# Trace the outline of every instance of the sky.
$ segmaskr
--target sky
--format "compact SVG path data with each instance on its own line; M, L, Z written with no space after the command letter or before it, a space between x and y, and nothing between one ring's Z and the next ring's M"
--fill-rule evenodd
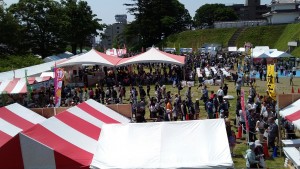
M129 22L134 20L133 16L128 14L126 8L127 7L122 4L126 3L130 3L133 1L131 0L86 0L91 7L93 11L93 13L97 15L97 18L102 19L101 23L110 24L115 23L115 18L113 17L117 14L127 14L127 19ZM246 0L179 0L183 5L184 3L186 10L187 8L189 12L192 17L194 17L195 13L196 10L201 6L207 3L211 4L216 3L220 3L228 5L237 4L244 4ZM4 1L7 5L7 7L13 3L17 3L19 1L17 0L4 0ZM261 4L270 4L271 0L261 0Z

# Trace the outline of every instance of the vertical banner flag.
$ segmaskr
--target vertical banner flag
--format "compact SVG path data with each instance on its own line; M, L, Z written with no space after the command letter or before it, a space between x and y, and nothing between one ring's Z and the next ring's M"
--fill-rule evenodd
M247 133L249 131L249 127L248 120L245 109L245 99L244 90L241 90L241 104L242 112L245 120L246 128Z
M61 68L56 68L55 66L54 70L55 74L54 82L55 92L55 107L59 107L61 103L61 96L62 84L64 76L64 70Z
M275 71L275 65L273 64L269 65L267 67L267 88L269 96L274 100L276 100L276 96L275 83L275 76L276 78Z
M27 69L26 68L25 73L26 87L28 95L28 99L30 102L32 91L32 89L28 81L27 73Z

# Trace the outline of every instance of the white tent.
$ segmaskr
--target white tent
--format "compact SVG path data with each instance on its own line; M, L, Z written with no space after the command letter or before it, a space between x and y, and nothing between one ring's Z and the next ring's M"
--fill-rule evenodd
M184 65L185 61L185 57L164 52L152 47L151 49L146 52L143 53L129 58L125 58L121 60L118 64L118 66L122 66L139 63L166 63L180 65Z
M57 63L57 67L71 66L74 65L90 64L106 66L111 67L115 66L121 59L122 58L113 57L97 51L94 49L93 49L88 52L81 55L79 55L68 60L62 63L58 64Z
M261 51L259 52L253 52L252 55L253 58L270 58L270 55L266 52Z
M237 52L237 47L235 46L233 47L228 47L228 51L231 52Z
M280 115L286 119L294 124L296 128L300 129L300 99L295 102L291 104L279 111Z
M92 169L107 168L191 168L229 168L233 166L233 162L231 156L225 127L225 123L223 119L215 119L211 120L204 120L177 122L146 123L113 124L109 125L103 124L101 132L101 136L98 142L98 146L91 165Z
M242 47L238 49L238 52L245 52L245 48Z
M270 57L275 58L280 58L293 57L293 56L285 52L281 51L275 51L271 53L270 56Z

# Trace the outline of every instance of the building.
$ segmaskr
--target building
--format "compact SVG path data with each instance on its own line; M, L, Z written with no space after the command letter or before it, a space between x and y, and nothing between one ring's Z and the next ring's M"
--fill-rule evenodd
M271 9L270 10L270 11L262 15L267 19L268 23L269 24L280 24L293 23L299 20L300 13L299 8L299 1L293 0L272 0L271 4L269 5Z
M108 25L104 31L104 34L102 38L102 42L101 42L103 47L107 49L109 48L113 48L114 43L115 44L119 44L123 46L124 43L125 45L125 41L124 38L122 34L124 30L127 23L127 15L115 15L116 23L112 24L113 25Z
M234 4L230 6L227 6L233 9L235 11L239 18L239 20L257 20L266 19L262 17L262 13L263 14L269 11L270 7L269 9L268 5L261 5L261 1L259 0L246 0L245 3L246 4Z

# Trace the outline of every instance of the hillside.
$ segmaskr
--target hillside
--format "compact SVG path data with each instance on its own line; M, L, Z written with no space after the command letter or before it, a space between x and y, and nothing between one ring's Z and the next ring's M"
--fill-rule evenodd
M270 46L270 48L275 48L279 50L285 51L288 49L287 42L295 40L300 40L300 24L289 24L287 25L261 26L257 27L249 27L244 29L239 36L236 41L237 46L240 47L244 45L244 42L251 42L255 46ZM191 47L195 49L201 47L202 44L207 43L218 43L223 45L223 47L227 47L228 42L231 37L237 29L235 28L228 28L224 29L212 29L200 30L188 31L182 32L178 34L169 36L166 43L170 48L175 46L178 50L181 47ZM300 57L300 47L297 47L291 54L297 57Z

